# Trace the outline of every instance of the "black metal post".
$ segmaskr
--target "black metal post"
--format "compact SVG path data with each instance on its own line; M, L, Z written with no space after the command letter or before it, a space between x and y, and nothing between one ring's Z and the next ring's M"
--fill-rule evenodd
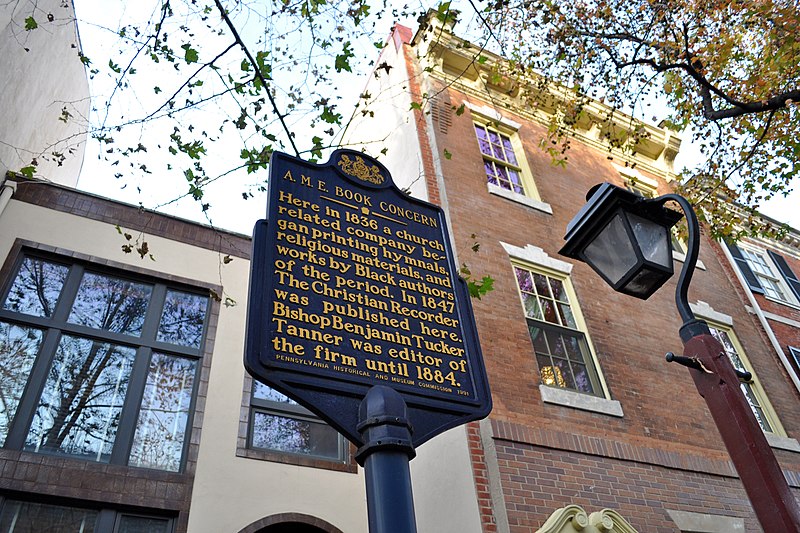
M407 407L399 393L388 387L380 385L371 388L360 404L358 432L362 435L364 444L357 452L356 459L365 470L367 507L370 533L416 533L416 527L409 464L415 453L411 438L411 426L407 416Z

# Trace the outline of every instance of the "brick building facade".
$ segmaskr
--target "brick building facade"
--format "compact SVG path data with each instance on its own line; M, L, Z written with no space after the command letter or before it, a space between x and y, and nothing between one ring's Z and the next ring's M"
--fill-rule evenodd
M645 302L613 292L586 265L558 256L567 224L584 203L587 190L604 180L649 197L667 193L675 176L671 166L681 142L671 131L646 124L648 135L632 156L606 146L602 130L592 121L576 124L566 167L552 165L551 157L538 146L552 117L546 110L527 108L520 85L497 76L492 67L503 59L455 36L452 24L430 14L416 33L398 26L377 63L392 66L369 83L359 130L418 147L428 197L448 212L459 262L467 263L473 275L494 277L494 291L473 303L495 407L488 419L467 429L482 531L537 531L551 515L570 512L612 510L638 531L759 531L759 525L706 406L685 368L664 362L665 352L681 353L680 320L673 301L675 278ZM792 297L790 271L775 276L786 290L787 301L756 293L757 313L730 265L728 249L702 236L699 264L689 294L694 312L709 323L735 365L752 372L755 378L743 387L792 488L800 490L800 407L795 362L788 347L797 345L797 301ZM396 85L405 88L413 110L395 125L378 124L366 110L385 121L385 93L397 102ZM393 157L389 141L385 165L415 177L406 157ZM796 239L779 245L792 273L798 271ZM682 243L675 237L673 253L676 272L684 259ZM589 114L609 111L598 103ZM773 333L784 352L776 351ZM354 132L352 142L364 140Z
M614 293L585 265L559 256L566 225L584 203L587 189L605 180L646 196L668 193L680 140L671 131L651 126L635 157L608 149L597 126L578 127L566 167L557 167L538 146L551 115L524 107L518 87L491 75L491 67L502 59L459 40L449 25L430 15L417 33L397 25L382 52L352 132L352 142L368 141L402 188L445 209L457 258L477 277L492 276L495 290L473 303L495 408L486 420L450 430L421 446L411 466L419 532L551 532L573 525L618 533L759 531L759 525L714 424L687 371L664 361L666 351L680 353L679 318L673 303L674 279L646 302ZM353 460L353 448L302 407L250 380L242 367L250 239L42 181L9 178L0 183L0 493L0 529L56 527L58 531L199 533L366 532L364 476ZM800 262L796 232L781 242L745 241L730 249L702 237L700 261L689 296L696 314L708 320L732 360L756 377L743 387L792 488L800 491L800 353L800 296L796 291ZM120 304L123 314L101 314L98 302ZM677 269L685 258L678 239L672 252ZM76 175L48 176L58 183L76 183ZM156 260L135 252L146 241Z

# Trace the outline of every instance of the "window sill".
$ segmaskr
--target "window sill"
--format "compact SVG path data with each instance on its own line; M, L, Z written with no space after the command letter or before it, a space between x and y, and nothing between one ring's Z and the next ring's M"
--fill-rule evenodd
M764 298L769 301L774 303L788 307L795 310L800 310L800 306L793 302L769 296L763 294Z
M513 192L498 186L488 183L487 184L489 193L502 197L506 199L552 215L553 212L550 204L534 199L518 193Z
M770 446L774 448L795 452L800 453L800 442L793 438L777 435L773 433L764 433Z
M678 252L674 250L672 252L673 260L683 263L686 257L684 253ZM702 270L706 270L706 268L702 261L698 259L696 265L696 267Z
M329 470L342 472L357 473L357 466L353 458L353 454L354 450L353 446L349 446L348 460L344 462L331 459L327 459L297 454L292 454L266 450L247 448L237 448L236 456L238 457L291 465Z
M550 403L582 410L618 417L624 416L621 404L617 401L598 397L540 384L539 388L543 402Z

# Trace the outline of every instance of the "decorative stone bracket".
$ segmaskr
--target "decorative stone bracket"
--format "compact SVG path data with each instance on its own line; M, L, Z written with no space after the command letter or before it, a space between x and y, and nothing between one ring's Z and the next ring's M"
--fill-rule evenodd
M559 509L551 515L537 533L638 533L619 513L610 509L604 509L587 515L584 509L576 505L570 505Z

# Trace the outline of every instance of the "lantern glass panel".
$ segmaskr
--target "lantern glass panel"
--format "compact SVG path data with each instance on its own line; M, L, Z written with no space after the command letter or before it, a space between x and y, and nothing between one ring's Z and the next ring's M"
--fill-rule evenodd
M671 274L660 271L652 270L648 268L643 268L623 287L620 291L642 298L651 294L655 287L660 287L663 283Z
M668 228L629 212L628 217L634 234L645 259L668 268L671 264L671 254L670 241L667 229Z
M628 273L638 262L637 256L628 235L621 214L617 213L607 225L585 249L584 253L587 262L606 277L612 285L616 285L624 275Z

